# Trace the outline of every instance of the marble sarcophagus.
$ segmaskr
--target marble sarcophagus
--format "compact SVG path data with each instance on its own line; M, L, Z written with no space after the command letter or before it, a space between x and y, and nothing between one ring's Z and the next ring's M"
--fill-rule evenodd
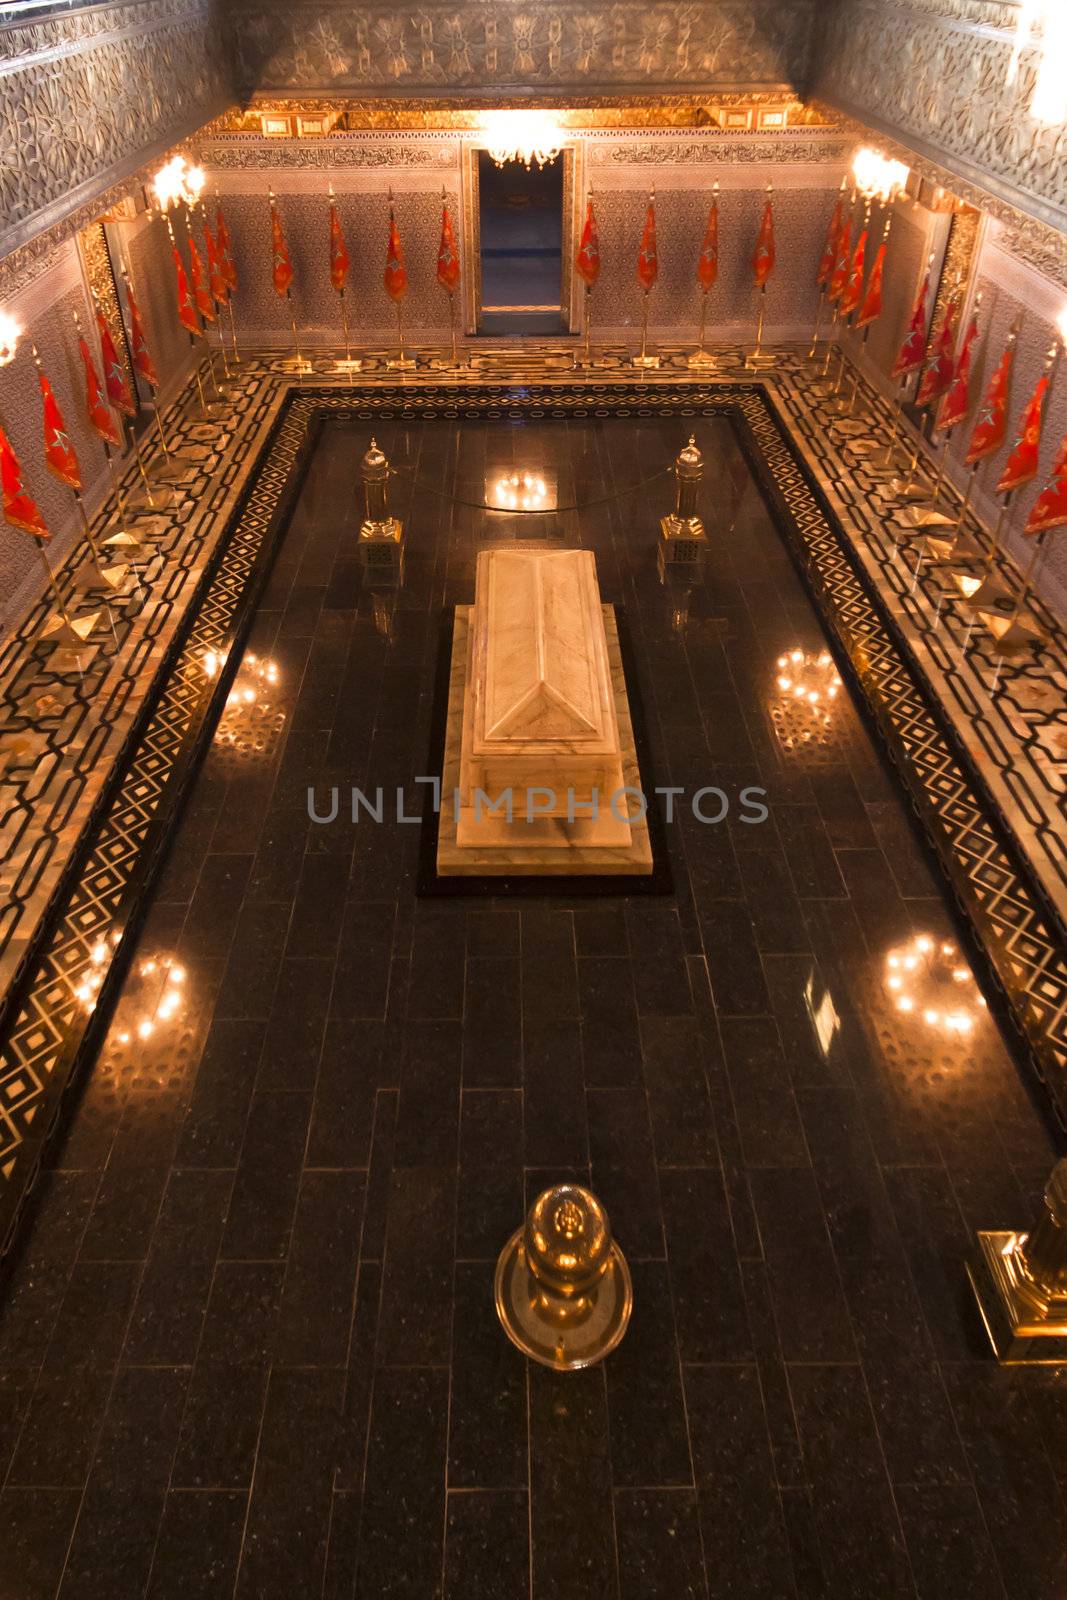
M440 874L648 873L651 856L613 610L601 603L593 553L579 550L549 552L495 548L478 555L474 606L456 608L438 868Z

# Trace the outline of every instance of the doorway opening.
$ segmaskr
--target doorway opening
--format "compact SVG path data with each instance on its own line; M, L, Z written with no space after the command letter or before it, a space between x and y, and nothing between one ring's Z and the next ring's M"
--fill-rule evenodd
M478 151L478 175L481 283L480 332L495 335L558 334L564 330L562 298L564 159L560 156L542 168L525 169L520 162L509 162L499 168L485 150Z

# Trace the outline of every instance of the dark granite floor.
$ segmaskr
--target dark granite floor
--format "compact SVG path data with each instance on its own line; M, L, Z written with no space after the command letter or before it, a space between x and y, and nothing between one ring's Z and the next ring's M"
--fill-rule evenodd
M552 1600L1056 1600L1067 1592L1067 1372L998 1370L984 1348L962 1268L975 1227L1027 1225L1055 1151L989 1013L972 1003L966 1036L896 1010L886 957L917 935L954 939L944 900L852 704L838 695L824 738L788 749L774 729L779 654L823 645L818 623L723 423L703 423L712 566L688 602L658 585L653 544L666 484L565 520L562 532L596 550L604 597L625 607L658 784L767 787L770 821L669 827L676 896L662 899L415 902L418 827L310 824L306 786L399 784L424 771L440 607L471 598L478 543L516 529L440 497L481 498L486 473L509 463L554 469L562 502L604 495L644 477L683 442L672 422L603 419L565 424L426 424L380 433L411 507L407 580L398 598L365 591L354 551L356 465L367 435L338 428L325 439L262 605L240 689L196 786L108 1040L50 1168L0 1309L0 1587L5 1600L243 1599ZM604 1368L562 1377L523 1363L495 1323L492 1263L533 1192L563 1174L589 1181L607 1203L633 1272L636 1310L625 1342Z

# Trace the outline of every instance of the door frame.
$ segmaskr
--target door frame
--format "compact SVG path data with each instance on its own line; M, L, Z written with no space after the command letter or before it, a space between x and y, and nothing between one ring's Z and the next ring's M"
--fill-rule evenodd
M463 276L463 327L466 335L479 333L482 316L482 278L480 248L480 190L478 170L478 152L489 149L484 140L476 136L461 142L461 217L464 255L469 267ZM563 169L561 292L561 330L572 333L580 331L581 307L576 303L573 266L575 243L582 222L578 214L584 187L584 148L580 140L562 140L560 147Z

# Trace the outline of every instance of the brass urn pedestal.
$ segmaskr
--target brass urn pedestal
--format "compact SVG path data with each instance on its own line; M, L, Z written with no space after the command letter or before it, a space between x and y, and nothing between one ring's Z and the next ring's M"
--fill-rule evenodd
M365 504L365 516L359 531L359 546L361 558L371 584L398 584L402 581L404 560L402 521L390 514L388 503L388 482L391 472L389 462L373 438L361 462Z
M1055 1166L1045 1192L1045 1213L1032 1232L979 1231L977 1257L968 1267L968 1273L992 1347L1002 1363L1058 1364L1067 1361L1067 1158Z
M598 1363L618 1345L627 1329L632 1307L632 1282L623 1254L613 1240L606 1212L589 1190L566 1183L544 1191L533 1204L523 1227L516 1231L498 1258L494 1288L496 1310L506 1333L519 1350L540 1363L559 1371L581 1369Z
M698 511L699 496L703 475L703 457L692 435L687 444L677 457L674 470L677 484L675 511L660 519L660 538L657 549L657 563L660 581L664 582L667 576L688 576L698 581L702 574L707 552L707 539L704 525Z

